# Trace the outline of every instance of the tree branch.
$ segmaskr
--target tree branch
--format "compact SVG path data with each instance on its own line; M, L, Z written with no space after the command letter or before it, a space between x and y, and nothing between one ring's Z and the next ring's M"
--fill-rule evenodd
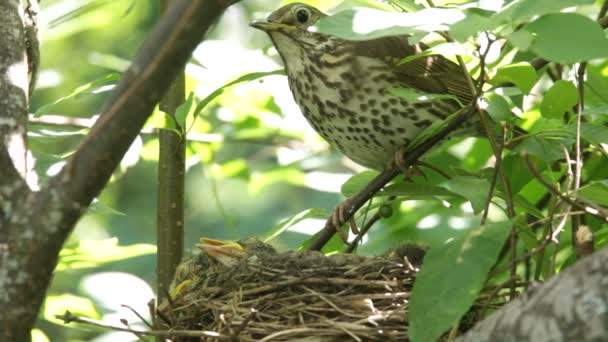
M30 332L45 294L41 289L47 288L62 245L77 221L93 199L102 189L157 103L170 85L171 81L187 61L192 51L225 9L235 1L223 0L177 0L146 40L135 58L131 66L105 103L101 116L77 150L67 162L63 170L49 181L49 185L40 192L30 194L24 199L12 205L18 208L12 213L9 229L8 259L0 260L0 329L3 341L30 341ZM21 86L24 97L27 92L27 81ZM21 109L27 114L25 102L21 102ZM15 1L2 1L1 5Z

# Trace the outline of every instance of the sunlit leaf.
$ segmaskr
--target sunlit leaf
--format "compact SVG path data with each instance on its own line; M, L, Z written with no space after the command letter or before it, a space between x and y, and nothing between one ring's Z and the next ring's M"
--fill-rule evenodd
M510 3L494 16L494 20L504 23L519 23L528 21L532 17L546 14L559 12L565 8L581 5L592 4L594 0L517 0Z
M470 9L465 11L466 17L450 26L450 32L453 38L461 42L465 42L468 38L473 36L480 32L491 29L496 25L491 16L492 12L475 9Z
M83 297L71 294L65 294L55 295L51 294L46 297L43 316L46 320L62 325L64 324L62 320L55 318L55 315L60 315L68 311L73 314L79 316L84 316L90 318L99 319L100 315L96 309L92 301L88 298Z
M285 75L285 71L282 69L266 72L254 72L243 75L232 81L220 87L212 92L198 103L192 115L196 118L209 103L219 96L223 94L226 89L232 86L240 83L252 81L264 77L274 75Z
M191 92L185 102L178 106L175 112L175 119L178 125L183 128L186 127L186 121L188 116L194 112L194 108L193 104L194 100L194 94L195 93Z
M566 112L570 112L574 106L578 103L578 99L577 90L574 84L570 81L558 80L546 91L541 104L541 114L547 118L554 118L558 119L563 117Z
M515 118L512 114L509 104L504 97L495 93L488 93L484 95L484 105L483 109L485 109L493 120L497 122L514 122Z
M324 33L334 35L345 39L356 40L372 39L387 36L410 34L414 34L448 30L450 24L454 23L464 18L463 13L457 9L437 8L429 8L418 11L414 13L408 13L388 12L366 8L356 8L343 11L321 19L317 25L318 31Z
M536 82L537 76L535 69L527 62L517 62L519 63L510 64L499 68L495 76L489 81L493 85L497 85L501 83L507 82L515 84L524 94L528 94Z
M404 64L423 57L434 55L441 55L447 58L456 59L456 56L473 56L473 51L462 44L454 43L447 42L433 46L422 52L414 55L407 56L400 61L399 64Z
M105 240L83 240L73 246L64 247L60 253L60 259L56 269L58 272L67 268L71 269L95 267L100 264L112 262L149 254L156 253L156 246L149 244L135 244L127 246L119 246L117 238L112 238Z
M345 197L349 197L354 195L357 193L373 180L379 173L376 171L371 170L367 170L354 175L344 183L341 187L341 192Z
M534 39L530 47L530 49L541 57L550 61L561 63L574 63L599 58L603 58L608 56L608 41L601 26L596 22L589 18L583 15L575 13L556 13L543 16L525 26L524 29L528 31L534 35ZM584 33L584 39L580 36Z
M283 221L264 234L262 238L263 241L267 242L275 238L287 230L294 225L306 219L313 218L322 218L324 219L329 217L329 215L325 209L314 208L312 209L308 209L295 215L292 217Z
M509 233L512 223L507 221L488 224L484 226L470 231L463 236L453 239L440 248L431 248L426 254L420 271L417 275L412 292L409 308L410 320L409 333L412 340L417 342L436 341L441 334L447 330L460 318L464 315L471 306L486 281L487 273L494 264L503 244Z
M305 173L302 171L292 166L287 166L289 167L277 168L263 172L257 172L252 174L249 186L250 190L254 193L257 193L265 187L278 182L283 182L295 185L299 185L301 186L305 185Z
M121 75L117 73L110 73L102 76L90 82L85 84L78 87L68 95L62 97L52 103L44 105L38 108L34 113L35 117L50 113L53 108L58 104L71 100L83 95L103 92L111 90L113 86L109 86L117 80L120 79Z
M519 30L512 33L507 36L507 38L511 44L520 50L527 51L530 47L534 40L534 35L527 31L523 30Z
M50 340L46 334L40 329L33 329L32 332L31 336L32 342L50 342Z
M214 164L211 170L214 177L219 178L230 178L249 179L250 174L248 169L246 160L242 159L234 159L222 164Z

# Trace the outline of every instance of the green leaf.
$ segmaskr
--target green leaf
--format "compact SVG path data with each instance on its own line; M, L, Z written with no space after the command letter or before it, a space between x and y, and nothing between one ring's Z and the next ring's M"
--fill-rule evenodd
M443 94L423 93L412 88L407 88L402 87L398 88L388 88L389 93L393 95L404 99L408 101L415 102L431 102L436 100L445 99L455 100L462 105L462 104L456 96L449 94Z
M380 195L389 196L403 196L421 198L429 198L432 196L438 196L461 197L461 196L442 187L428 184L424 183L408 183L402 182L386 186L380 193Z
M539 242L534 233L530 228L530 227L525 220L525 217L522 215L517 218L514 226L517 232L518 239L521 239L525 247L530 250L538 246Z
M599 205L608 206L608 180L602 180L600 181L594 181L584 186L579 189L579 194L585 198Z
M194 92L190 92L190 93L186 101L177 107L175 113L175 119L178 125L183 128L186 127L186 121L189 114L193 113Z
M493 120L497 122L514 122L515 119L511 112L509 104L504 97L495 93L486 93L484 96L485 103L486 105L485 109Z
M44 307L44 314L45 319L60 325L65 324L62 320L55 318L55 315L59 315L63 314L67 311L75 315L88 317L89 318L99 319L100 315L96 309L91 299L70 294L51 295L46 296Z
M464 315L471 306L485 282L489 270L495 263L502 246L510 231L511 221L489 223L489 224L470 231L466 234L449 241L443 246L439 248L431 248L425 256L422 267L416 277L409 305L410 313L410 337L412 341L421 342L434 341L460 318Z
M275 238L287 230L294 225L306 219L313 218L322 218L324 219L329 217L329 215L325 209L314 208L312 209L308 209L297 214L290 218L283 221L264 234L261 239L265 242L267 242Z
M525 22L535 16L539 16L550 13L556 13L567 7L572 7L582 5L592 4L594 0L516 0L506 6L494 16L494 20L499 22L512 24Z
M518 49L523 51L527 51L530 47L535 37L529 32L524 30L520 30L512 33L506 36L510 43Z
M519 154L512 153L503 158L502 167L509 179L510 186L512 193L516 194L530 181L534 178L527 167L525 162Z
M250 182L249 183L249 188L252 193L257 193L265 187L278 182L284 182L290 184L302 186L305 185L305 175L303 171L291 165L288 165L283 167L276 167L267 171L263 172L252 173Z
M520 62L518 63L510 64L499 68L496 75L488 82L493 85L497 85L501 83L508 82L515 84L524 94L528 94L536 82L537 80L537 75L535 70L528 62Z
M564 158L564 153L560 143L551 142L539 136L531 136L525 139L514 148L515 152L522 153L526 153L533 156L537 157L544 161L550 162Z
M525 26L524 29L535 36L530 49L535 53L541 57L550 61L566 64L586 61L597 58L603 58L608 56L608 42L601 26L596 22L586 16L575 13L557 13L543 16Z
M44 105L40 107L35 111L34 115L37 117L41 116L41 115L50 113L57 104L65 102L79 97L88 94L99 93L103 90L107 91L111 88L107 85L121 78L119 73L109 73L98 78L90 82L85 84L78 87L68 95L60 98L52 103Z
M89 241L85 240L80 241L77 245L63 248L60 253L60 259L56 271L67 269L85 268L96 267L101 264L122 260L138 256L156 253L156 246L149 244L137 244L126 246L119 246L117 238L112 238L105 240L93 240Z
M398 65L404 64L423 57L434 55L441 55L444 57L454 59L458 56L473 56L473 51L462 44L447 42L448 43L443 43L433 46L422 52L414 55L407 56L400 61Z
M322 247L321 252L326 255L341 253L345 251L347 246L338 234L334 234L334 236ZM310 245L317 240L318 236L323 233L323 228L321 230L306 240L297 249L297 251L303 251L308 250ZM345 234L349 233L347 224L342 228Z
M456 176L441 186L449 190L453 193L458 194L469 200L476 214L482 211L486 206L490 185L486 179L467 176Z
M364 40L388 36L423 33L448 30L450 25L464 18L463 13L457 9L439 8L427 8L414 13L392 12L381 11L368 8L356 8L342 11L327 17L320 19L317 24L317 31L323 33L334 35L349 40Z
M479 9L470 9L465 12L466 16L465 18L455 23L450 26L450 33L454 39L461 42L465 42L469 37L473 36L482 31L489 30L495 26L494 22L490 16L491 12L480 11Z
M341 192L345 197L349 197L354 195L362 189L374 178L380 173L372 170L367 170L354 175L347 180L341 187Z
M572 111L573 107L578 103L578 96L576 87L571 81L557 80L546 92L540 107L542 116L549 118L553 118L557 119L562 118L565 113Z
M223 93L226 88L230 87L239 83L247 82L259 79L260 78L273 75L285 75L284 69L277 70L266 72L254 72L243 75L232 81L218 88L212 92L206 97L199 102L195 109L193 113L194 118L196 118L208 104Z
M213 177L218 179L225 178L235 178L239 179L248 180L250 175L246 160L242 159L233 159L221 164L214 163L211 168L211 173Z
M87 208L87 212L90 213L95 213L108 216L111 215L126 216L126 214L108 206L103 203L97 199L95 199L91 205Z
M522 210L526 213L531 215L539 219L541 219L545 218L545 216L541 211L537 209L535 205L529 201L524 197L518 194L514 194L516 195L513 195L513 202L516 208L518 208Z
M596 145L604 144L608 144L608 128L604 125L589 123L581 123L581 137L590 143ZM571 129L575 132L576 128L575 124L571 124Z

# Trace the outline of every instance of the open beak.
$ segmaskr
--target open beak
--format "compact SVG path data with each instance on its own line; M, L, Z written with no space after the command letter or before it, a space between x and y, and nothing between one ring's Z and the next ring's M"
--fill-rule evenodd
M244 248L239 244L232 241L218 240L205 238L201 238L197 247L201 248L207 255L213 258L226 266L230 266L237 263L239 259L245 258L246 254Z
M290 25L279 23L270 22L266 21L257 20L250 23L250 26L257 29L267 32L279 30L283 29L285 30L294 29L295 27Z

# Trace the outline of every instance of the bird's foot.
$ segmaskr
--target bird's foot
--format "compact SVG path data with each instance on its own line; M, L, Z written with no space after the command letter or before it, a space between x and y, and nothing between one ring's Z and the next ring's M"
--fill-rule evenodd
M328 228L336 231L342 240L346 243L348 242L348 235L343 229L342 231L342 226L347 222L349 223L350 229L354 234L358 234L359 230L357 226L353 216L351 216L347 221L345 212L349 206L350 208L351 202L350 198L345 200L335 208L327 224Z
M399 146L394 155L393 159L390 160L386 168L390 168L394 165L400 169L404 176L406 180L413 177L413 176L418 175L422 176L426 178L426 175L422 172L420 168L415 165L409 168L406 167L404 158L405 152L405 146Z

